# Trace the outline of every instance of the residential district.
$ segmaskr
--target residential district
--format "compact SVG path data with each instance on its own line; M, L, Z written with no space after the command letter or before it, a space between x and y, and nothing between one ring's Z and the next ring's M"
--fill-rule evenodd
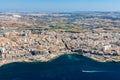
M1 22L0 31L0 65L1 65L13 62L21 62L26 61L24 62L41 61L49 61L64 54L77 54L81 56L85 56L92 59L102 62L110 61L119 62L120 60L120 30L118 25L120 24L115 23L120 21L117 17L114 17L120 13L106 13L107 16L109 14L110 18L108 20L108 17L104 19L102 19L103 21L98 22L98 20L101 20L101 17L97 17L100 16L105 16L105 13L99 13L99 15L95 11L94 16L96 13L96 16L90 17L88 18L89 14L91 16L90 14L86 13L83 21L83 18L82 20L85 24L87 19L93 19L91 20L98 19L93 22L94 23L98 24L96 25L88 25L89 23L83 25L79 24L82 23L78 21L78 18L74 17L73 16L74 20L70 20L73 15L84 17L81 13L62 14L57 13L53 14L52 13L48 15L48 14L33 13L28 15L29 14L21 13L1 13L2 16L5 16L0 18ZM104 27L101 26L102 22L106 23ZM47 19L52 21L47 21L50 23L44 23ZM65 22L62 20L66 18ZM37 19L41 21L36 22ZM114 15L113 19L112 17L111 19L111 15L113 16ZM110 25L114 23L114 25ZM24 17L28 16L27 17L27 18ZM74 22L77 21L76 23ZM53 24L55 25L50 25Z

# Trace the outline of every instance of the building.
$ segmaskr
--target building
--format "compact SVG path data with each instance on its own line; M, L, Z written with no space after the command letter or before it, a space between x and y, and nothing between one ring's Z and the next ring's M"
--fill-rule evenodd
M106 44L103 46L103 50L106 51L110 49L111 47L111 45L110 44Z

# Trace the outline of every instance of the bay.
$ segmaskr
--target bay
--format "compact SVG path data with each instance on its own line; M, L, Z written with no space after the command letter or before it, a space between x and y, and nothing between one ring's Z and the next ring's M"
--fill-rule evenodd
M104 63L95 61L91 59L78 55L72 54L68 54L70 55L63 55L51 61L47 62L35 62L25 63L27 62L17 63L19 62L7 64L1 67L0 68L0 80L120 80L120 63L112 62L108 62Z

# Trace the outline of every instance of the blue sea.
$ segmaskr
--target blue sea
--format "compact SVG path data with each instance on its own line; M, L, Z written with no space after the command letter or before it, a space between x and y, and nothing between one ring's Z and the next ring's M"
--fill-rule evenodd
M13 63L5 65L1 67L0 68L0 80L120 80L120 63L110 62L104 63L98 62L88 58L78 55L72 54L68 54L70 55L63 55L51 61L47 62L38 62L24 63L26 62L18 63Z

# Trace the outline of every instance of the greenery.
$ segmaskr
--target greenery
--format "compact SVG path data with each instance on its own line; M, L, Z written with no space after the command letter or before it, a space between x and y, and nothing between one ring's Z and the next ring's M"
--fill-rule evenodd
M50 25L50 29L53 30L58 30L71 32L83 32L88 31L90 30L84 29L81 27L79 27L74 25L68 24L62 24L60 25Z

